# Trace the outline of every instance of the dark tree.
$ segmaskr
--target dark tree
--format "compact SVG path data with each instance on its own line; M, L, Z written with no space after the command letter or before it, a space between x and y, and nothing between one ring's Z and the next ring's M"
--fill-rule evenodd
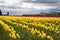
M60 14L59 12L58 14Z
M2 15L1 9L0 11L0 15Z
M7 12L7 15L9 15L9 12Z

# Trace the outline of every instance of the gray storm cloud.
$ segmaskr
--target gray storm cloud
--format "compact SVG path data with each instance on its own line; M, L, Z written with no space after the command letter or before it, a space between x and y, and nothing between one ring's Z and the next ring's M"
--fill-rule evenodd
M8 3L8 0L7 0L7 4L4 0L0 0L0 9L4 12L6 13L8 11L12 14L16 13L14 14L20 14L21 12L21 14L25 13L29 14L30 13L31 14L36 13L40 13L41 11L45 12L53 12L53 11L56 12L60 12L60 0L19 0L19 3L13 3L13 1L11 5L8 5L9 1ZM50 11L47 11L48 9ZM14 1L16 0L12 0ZM15 11L15 12L14 13L14 11ZM45 11L45 10L46 10L46 11ZM51 11L51 10L52 10L52 11Z

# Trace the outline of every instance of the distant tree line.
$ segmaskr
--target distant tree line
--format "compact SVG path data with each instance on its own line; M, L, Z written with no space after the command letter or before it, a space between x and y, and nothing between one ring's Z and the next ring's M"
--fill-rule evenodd
M2 11L0 9L0 15L2 15ZM8 11L6 15L9 15L9 13Z
M1 9L0 11L0 15L3 15ZM9 15L9 13L8 11L6 15ZM56 13L60 15L60 11L59 13ZM23 17L25 15L24 13ZM49 14L48 13L48 15L49 15Z
M9 12L7 12L7 15L9 15Z

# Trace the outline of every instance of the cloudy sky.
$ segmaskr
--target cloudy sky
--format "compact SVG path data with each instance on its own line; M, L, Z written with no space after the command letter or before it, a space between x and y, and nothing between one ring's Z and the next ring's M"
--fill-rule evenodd
M19 15L24 14L36 14L37 13L38 14L43 12L44 13L59 12L60 12L60 0L0 0L0 9L2 10L3 14L5 14L9 11L11 15L18 15L21 14Z

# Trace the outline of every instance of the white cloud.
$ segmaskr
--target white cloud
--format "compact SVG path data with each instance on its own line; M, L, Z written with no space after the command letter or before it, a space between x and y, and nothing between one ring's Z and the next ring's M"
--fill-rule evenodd
M30 0L33 1L38 1L36 0Z
M26 8L32 8L33 4L29 3L25 3L23 2L21 6L21 7Z
M19 3L19 0L5 0L3 1L9 5L12 5L16 3Z
M0 0L1 1L3 0Z
M53 6L34 6L33 8L41 10L49 9L56 8Z
M49 9L57 8L54 6L49 6L42 4L31 3L27 3L23 2L22 5L19 6L22 8L30 8L40 10L44 9L42 10Z

